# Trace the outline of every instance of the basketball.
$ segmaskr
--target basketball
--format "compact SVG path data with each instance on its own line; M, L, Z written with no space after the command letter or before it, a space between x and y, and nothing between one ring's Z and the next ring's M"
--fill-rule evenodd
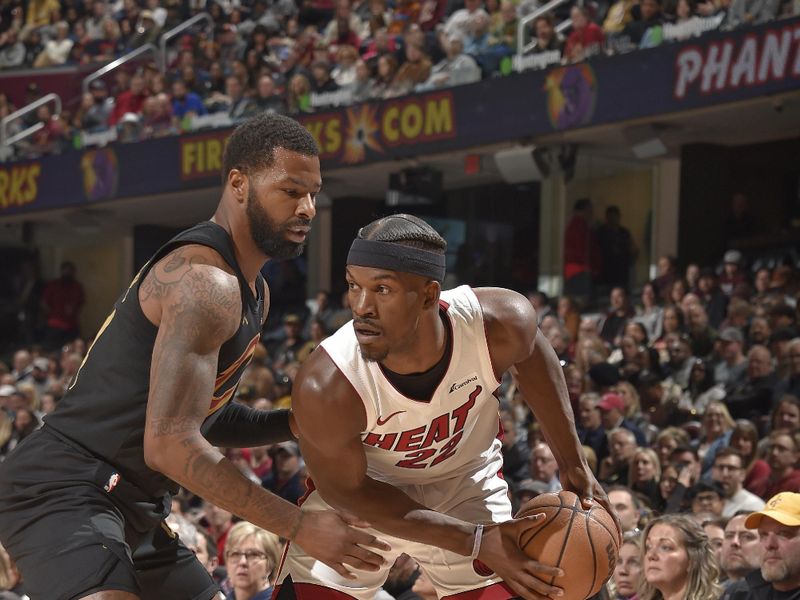
M558 493L541 494L523 505L516 518L542 513L548 518L543 525L533 525L520 535L519 544L527 556L541 563L559 567L564 571L564 577L551 579L547 582L564 589L563 600L583 600L597 594L614 569L619 547L618 533L614 519L604 508L597 504L587 511L582 507L580 498L574 492L562 491Z

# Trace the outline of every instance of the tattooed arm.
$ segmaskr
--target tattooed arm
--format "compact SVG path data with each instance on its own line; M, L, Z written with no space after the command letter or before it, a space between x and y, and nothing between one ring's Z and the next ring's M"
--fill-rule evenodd
M184 247L174 252L156 265L143 281L139 294L145 314L159 326L153 351L143 450L147 464L192 492L254 524L295 542L308 553L324 562L346 577L351 575L347 566L376 571L383 558L361 546L386 547L370 535L347 525L366 525L354 518L330 511L302 514L298 508L251 482L201 435L200 428L206 416L215 383L219 348L237 330L241 317L241 300L238 279L214 263L211 250Z

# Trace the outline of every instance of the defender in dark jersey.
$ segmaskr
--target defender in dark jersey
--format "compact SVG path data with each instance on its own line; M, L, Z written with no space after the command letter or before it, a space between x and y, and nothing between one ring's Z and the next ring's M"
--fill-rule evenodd
M317 147L309 133L294 120L274 115L261 115L241 125L231 136L223 160L223 194L213 218L178 235L155 254L123 293L97 335L69 391L41 430L26 438L0 467L0 540L17 562L32 600L92 599L97 600L206 600L217 596L217 588L197 559L163 523L179 485L250 522L291 540L342 574L350 577L350 567L375 570L384 560L366 547L383 549L387 546L359 528L368 525L348 515L331 511L307 514L248 480L214 446L247 447L291 439L289 412L263 412L230 402L242 373L253 354L269 304L268 289L259 273L266 259L297 256L308 234L321 181Z

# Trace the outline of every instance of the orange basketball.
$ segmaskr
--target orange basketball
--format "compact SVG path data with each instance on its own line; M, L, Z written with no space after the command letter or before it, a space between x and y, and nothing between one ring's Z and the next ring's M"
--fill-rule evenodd
M547 519L544 524L532 526L520 535L519 544L527 556L545 564L559 567L565 572L563 577L551 579L548 583L563 588L564 594L560 600L583 600L597 594L614 569L619 547L618 533L613 517L597 503L589 510L584 510L579 497L574 492L562 491L558 493L541 494L524 505L517 514L517 518L540 513L546 514Z

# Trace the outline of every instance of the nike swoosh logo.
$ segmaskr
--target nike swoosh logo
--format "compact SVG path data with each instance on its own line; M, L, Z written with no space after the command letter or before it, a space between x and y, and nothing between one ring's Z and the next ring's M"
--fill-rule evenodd
M381 419L379 416L377 419L377 424L378 426L382 426L384 425L391 419L395 416L399 414L405 413L407 411L398 411L396 412L391 414L387 417L385 419Z

